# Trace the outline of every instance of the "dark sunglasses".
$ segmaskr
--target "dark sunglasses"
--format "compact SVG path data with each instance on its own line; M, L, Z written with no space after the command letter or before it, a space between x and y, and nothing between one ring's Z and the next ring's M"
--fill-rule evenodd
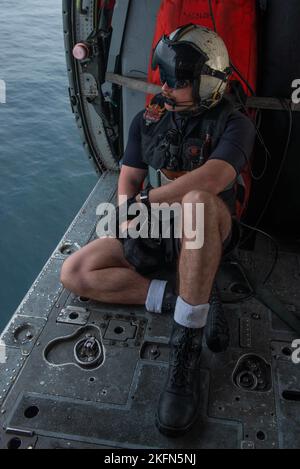
M191 85L191 81L189 80L179 80L174 77L167 76L162 69L161 71L160 69L160 80L162 85L165 85L163 84L167 83L168 87L172 89L183 89Z

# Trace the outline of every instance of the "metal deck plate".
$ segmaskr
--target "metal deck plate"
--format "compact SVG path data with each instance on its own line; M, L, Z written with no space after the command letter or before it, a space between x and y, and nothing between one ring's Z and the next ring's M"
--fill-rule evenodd
M172 321L171 315L156 315L147 313L143 307L104 304L77 297L62 289L59 283L59 270L67 254L61 254L60 247L68 238L81 246L95 237L95 209L98 202L114 198L117 176L107 173L98 185L57 248L2 336L7 346L6 362L0 365L1 447L137 448L298 448L300 444L300 366L291 361L291 342L297 336L267 308L253 298L241 303L226 303L225 308L231 331L230 348L224 354L214 355L204 346L202 357L201 387L202 397L198 421L192 431L180 438L170 439L160 434L155 425L155 414L159 396L163 386L168 364L168 342ZM280 253L279 262L268 285L295 314L299 313L299 254L283 248ZM75 361L73 352L77 340L87 338L96 329L103 348L103 360L90 367L82 367ZM273 253L269 242L258 238L255 252L240 251L239 256L246 268L262 276L271 261ZM232 279L220 272L220 280L223 298L228 301Z

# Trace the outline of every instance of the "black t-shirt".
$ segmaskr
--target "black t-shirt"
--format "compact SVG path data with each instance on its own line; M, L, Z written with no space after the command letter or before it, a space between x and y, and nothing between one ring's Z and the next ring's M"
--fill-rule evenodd
M208 159L216 159L223 160L232 165L238 176L252 155L255 136L255 129L250 119L240 112L235 110L230 116L228 120L223 134L220 139L218 144ZM143 169L147 169L147 165L142 161L141 142L141 127L144 111L140 111L133 120L130 128L127 146L123 157L122 164L132 167ZM180 114L175 113L175 118L180 120Z

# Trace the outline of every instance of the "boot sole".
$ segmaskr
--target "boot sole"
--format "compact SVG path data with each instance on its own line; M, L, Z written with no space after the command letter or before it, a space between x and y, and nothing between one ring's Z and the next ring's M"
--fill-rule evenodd
M192 429L192 428L196 422L199 416L199 409L196 413L195 417L192 422L187 425L187 426L183 428L179 428L169 427L164 425L159 422L158 416L156 416L155 423L159 431L164 435L171 437L178 437L183 435Z

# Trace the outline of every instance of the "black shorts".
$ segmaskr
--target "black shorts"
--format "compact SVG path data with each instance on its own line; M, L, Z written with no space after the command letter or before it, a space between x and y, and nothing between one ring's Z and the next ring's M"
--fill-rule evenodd
M120 239L124 248L124 254L127 261L135 267L138 272L144 275L162 269L166 269L175 266L179 258L181 247L181 238L163 238L159 240L145 239L128 239ZM223 243L223 256L227 255L237 246L239 239L239 225L234 217L232 220L232 228L230 233Z

